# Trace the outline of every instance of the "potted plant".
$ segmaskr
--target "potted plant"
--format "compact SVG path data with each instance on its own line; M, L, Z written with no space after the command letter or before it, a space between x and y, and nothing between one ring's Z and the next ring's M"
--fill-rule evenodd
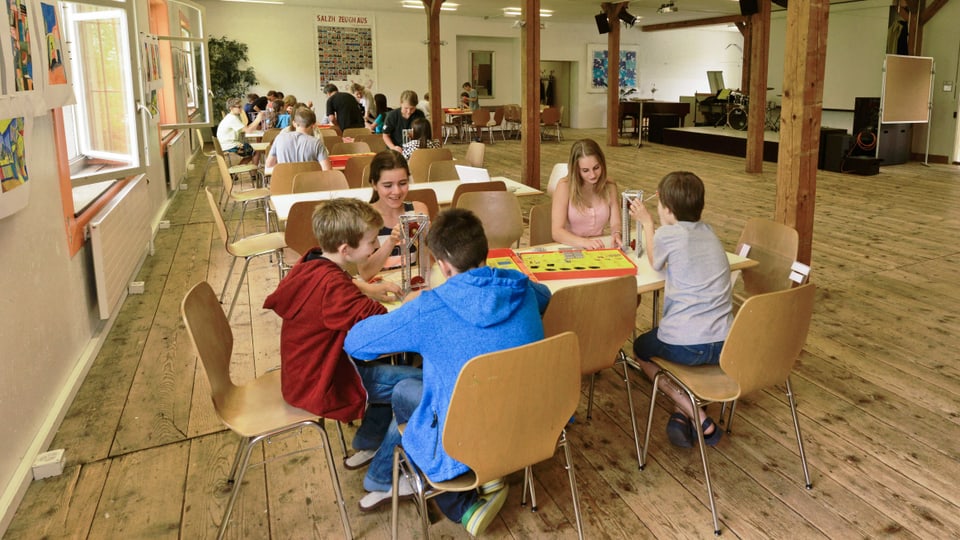
M248 61L248 45L225 37L218 38L211 36L208 41L209 51L211 87L213 94L214 130L218 121L228 112L225 105L227 99L231 97L244 97L251 86L258 84L258 80L252 67L241 69L240 65Z

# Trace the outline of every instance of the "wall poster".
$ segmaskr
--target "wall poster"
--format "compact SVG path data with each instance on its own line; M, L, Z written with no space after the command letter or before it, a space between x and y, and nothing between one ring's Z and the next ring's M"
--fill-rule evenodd
M375 86L376 72L373 17L366 14L333 13L325 12L316 16L316 35L318 67L318 79L321 90L323 85L330 83L337 85L339 90L349 92L349 83L358 82L369 88Z
M597 93L606 92L608 85L608 51L605 45L587 44L588 62L590 69L590 82L586 92ZM619 90L624 91L631 88L639 88L640 80L638 69L639 48L630 46L621 46L618 65L619 79Z
M32 123L32 118L26 117L0 119L0 220L24 208L28 202L30 185L28 179L25 151L25 134L28 122Z

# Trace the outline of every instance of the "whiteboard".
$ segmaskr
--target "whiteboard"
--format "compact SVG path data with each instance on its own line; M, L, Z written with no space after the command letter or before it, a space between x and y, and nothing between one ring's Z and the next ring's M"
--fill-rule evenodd
M930 105L934 68L934 59L930 57L887 55L884 64L883 92L881 98L881 123L929 123Z

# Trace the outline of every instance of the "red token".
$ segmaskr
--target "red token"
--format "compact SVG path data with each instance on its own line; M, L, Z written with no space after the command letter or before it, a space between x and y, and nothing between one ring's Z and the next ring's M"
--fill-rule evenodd
M425 287L425 279L421 276L413 276L410 281L411 289L413 290L417 290L421 289Z

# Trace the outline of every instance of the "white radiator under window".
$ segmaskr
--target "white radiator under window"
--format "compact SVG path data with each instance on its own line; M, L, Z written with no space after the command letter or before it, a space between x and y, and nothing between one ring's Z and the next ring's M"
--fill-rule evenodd
M151 213L147 178L143 175L139 175L127 184L90 222L89 227L100 319L109 319L122 297L141 262L149 251L152 237L150 222Z
M189 142L185 132L180 132L166 146L165 162L168 184L170 190L178 190L186 177L189 147Z

